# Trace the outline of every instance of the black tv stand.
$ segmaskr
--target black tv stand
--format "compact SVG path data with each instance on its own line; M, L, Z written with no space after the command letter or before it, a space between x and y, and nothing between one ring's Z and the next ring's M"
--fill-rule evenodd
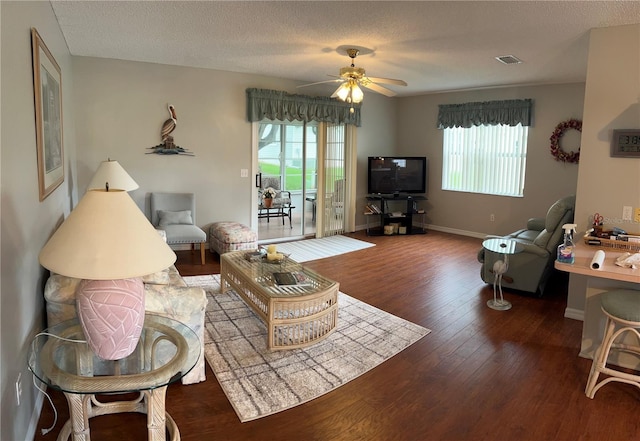
M395 193L391 194L371 194L367 196L368 206L367 204L368 211L364 213L366 216L375 216L379 217L380 225L376 228L369 228L369 218L367 217L367 235L414 234L425 234L424 221L425 210L418 207L418 202L428 200L424 195ZM389 204L395 204L396 201L406 201L406 205L402 211L394 211L389 208ZM422 227L413 226L413 218L417 215L422 215ZM391 224L398 224L398 230L389 233Z

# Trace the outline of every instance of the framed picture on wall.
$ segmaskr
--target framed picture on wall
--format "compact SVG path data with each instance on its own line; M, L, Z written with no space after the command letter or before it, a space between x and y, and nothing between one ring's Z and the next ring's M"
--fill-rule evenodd
M64 157L62 111L62 98L61 69L35 28L31 28L32 43L34 90L36 134L38 178L39 184L39 198L41 202L64 181Z

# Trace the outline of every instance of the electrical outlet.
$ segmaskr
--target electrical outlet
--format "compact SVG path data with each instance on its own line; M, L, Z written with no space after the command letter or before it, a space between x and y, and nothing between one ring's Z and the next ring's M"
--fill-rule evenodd
M633 207L629 206L623 206L622 219L622 220L627 221L631 221L632 219Z
M639 223L640 223L640 208L635 208L634 215L634 222Z
M490 221L493 222L495 221L495 216L492 212L492 214L490 214Z
M20 406L21 401L22 389L22 384L21 373L19 373L15 384L16 394L16 402L17 406Z

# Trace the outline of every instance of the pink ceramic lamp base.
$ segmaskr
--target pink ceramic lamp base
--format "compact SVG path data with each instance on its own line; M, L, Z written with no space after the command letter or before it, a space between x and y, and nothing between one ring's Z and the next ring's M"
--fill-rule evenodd
M101 358L107 360L116 360L127 357L134 351L139 340L144 322L145 307L144 302L144 286L140 278L132 279L106 280L84 280L79 284L76 294L76 303L79 319L89 345L93 352Z

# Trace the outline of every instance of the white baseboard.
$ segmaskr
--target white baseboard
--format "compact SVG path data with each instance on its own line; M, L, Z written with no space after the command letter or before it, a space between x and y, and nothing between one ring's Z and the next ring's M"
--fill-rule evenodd
M443 232L453 234L483 239L489 234L464 230L457 229L435 225L424 225L417 223L413 225L420 227L424 227L427 231L430 230ZM366 225L357 225L355 231L366 230Z
M483 233L470 231L457 229L446 227L434 225L427 225L426 228L427 230L431 230L454 234L471 237L483 239L489 234Z
M573 308L566 308L565 311L564 317L567 318L582 321L584 321L584 311Z

